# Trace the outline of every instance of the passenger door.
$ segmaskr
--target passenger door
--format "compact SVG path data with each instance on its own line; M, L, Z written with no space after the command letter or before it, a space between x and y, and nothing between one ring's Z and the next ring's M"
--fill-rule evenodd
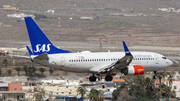
M60 66L63 67L65 66L65 59L66 58L62 57L60 59Z
M157 55L155 55L155 63L158 64L159 64L159 60Z

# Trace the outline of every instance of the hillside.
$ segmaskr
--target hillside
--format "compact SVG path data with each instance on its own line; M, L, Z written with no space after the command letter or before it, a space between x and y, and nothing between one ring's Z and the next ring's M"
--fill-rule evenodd
M179 0L175 0L171 1L167 0L112 0L110 3L109 0L96 0L94 1L88 0L30 0L32 1L25 0L0 0L0 6L9 5L20 8L20 12L10 11L5 11L1 10L0 15L0 23L3 23L7 25L11 25L11 27L7 26L0 26L0 40L29 40L28 37L24 22L18 19L12 18L7 17L7 14L22 13L31 14L35 14L35 13L44 15L49 17L45 19L35 20L49 38L54 41L78 41L99 42L99 37L101 31L105 39L103 39L104 42L120 44L123 39L130 45L156 46L166 46L179 47L180 45L179 36L180 38L180 23L179 14L171 12L169 13L156 10L159 8L163 8L173 7L177 9L180 3ZM80 16L92 16L97 18L93 20L80 20ZM121 13L127 16L103 16L109 13ZM55 9L55 14L43 12L49 9ZM158 15L163 17L145 16L139 16L140 14L147 15ZM58 26L60 21L60 29ZM34 10L33 12L28 10ZM72 20L68 19L72 17ZM95 8L100 8L98 10ZM137 14L138 16L133 16ZM59 17L61 18L59 21Z

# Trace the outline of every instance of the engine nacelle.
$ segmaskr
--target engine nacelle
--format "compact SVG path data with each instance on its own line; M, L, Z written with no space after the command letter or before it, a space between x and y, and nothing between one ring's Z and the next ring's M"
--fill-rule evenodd
M126 75L140 75L144 74L144 67L140 65L132 65L130 66L129 66L125 69L124 69L120 71Z

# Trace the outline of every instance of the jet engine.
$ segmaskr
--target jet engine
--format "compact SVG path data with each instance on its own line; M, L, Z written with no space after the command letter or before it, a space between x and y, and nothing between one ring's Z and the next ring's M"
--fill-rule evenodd
M124 73L126 75L140 75L144 74L144 67L140 65L130 65L132 66L128 66L127 68L121 70L121 73Z

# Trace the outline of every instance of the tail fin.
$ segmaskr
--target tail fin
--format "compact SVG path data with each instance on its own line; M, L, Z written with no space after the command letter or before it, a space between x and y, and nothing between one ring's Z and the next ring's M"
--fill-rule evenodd
M25 17L25 19L24 17L25 21L30 40L33 53L33 55L39 55L43 53L51 54L60 53L70 53L70 52L65 50L59 49L53 45L50 41L38 26L31 17Z

